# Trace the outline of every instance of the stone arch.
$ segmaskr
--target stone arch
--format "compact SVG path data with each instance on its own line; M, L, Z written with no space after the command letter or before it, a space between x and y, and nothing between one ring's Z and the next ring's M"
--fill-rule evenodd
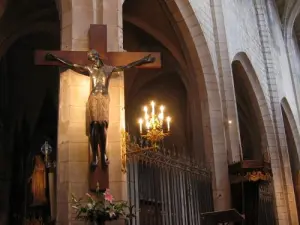
M184 63L183 64L184 60L182 56L176 47L176 46L173 45L163 33L159 31L154 27L149 25L143 21L138 19L139 18L129 15L123 15L123 20L124 20L138 27L143 30L147 33L154 37L168 49L179 63L182 68L186 69L186 67Z
M300 140L299 129L298 131L297 125L295 119L287 99L284 97L281 101L281 108L283 120L284 129L285 133L286 143L288 155L289 160L288 160L291 171L292 181L294 188L295 197L297 210L299 216L300 210L300 162L299 158Z
M293 134L293 138L295 142L297 148L297 152L299 156L300 154L300 136L296 121L287 99L284 97L281 101L281 106L285 113L288 121L291 128L292 134Z
M254 104L254 109L256 110L256 114L259 118L259 125L263 136L262 143L262 148L266 151L269 145L273 146L277 143L268 136L276 133L272 122L271 112L268 104L262 87L254 69L250 60L246 53L242 52L238 52L233 59L233 62L239 62L245 71L247 75L246 79L246 83L248 83L249 90L253 90L251 94L252 103Z
M198 89L194 93L200 101L203 100L202 110L203 129L209 132L203 132L204 136L204 146L206 150L206 161L210 163L213 168L215 159L213 155L218 151L220 154L226 154L226 150L222 149L220 153L220 144L225 145L225 140L223 134L223 123L220 93L218 86L218 82L211 55L206 38L203 32L204 28L196 16L195 10L189 1L183 0L167 1L167 8L169 9L171 21L175 24L177 33L182 41L184 55L189 68L188 72L192 75L190 82L196 82ZM223 135L219 142L212 137L212 133ZM211 152L207 150L211 148Z
M167 4L171 12L173 20L177 24L178 30L185 45L185 55L194 71L191 72L196 79L199 89L199 98L204 100L202 106L202 110L204 145L206 152L206 161L210 163L213 173L214 205L214 210L222 210L230 207L230 192L228 170L223 167L219 167L218 165L227 165L227 156L228 156L224 131L224 123L222 106L219 85L216 68L214 67L214 63L207 38L203 31L205 30L205 24L195 15L203 13L201 10L196 11L197 8L193 6L191 1L183 0L168 1Z
M298 1L288 1L286 4L284 12L282 17L283 23L283 32L285 39L287 42L292 38L293 34L293 30L295 21L300 11L300 2Z
M283 19L283 34L286 47L287 57L290 70L290 74L292 83L293 91L296 99L295 100L297 110L298 114L300 112L299 103L300 105L299 98L299 88L297 84L299 83L298 78L299 68L298 63L300 55L300 47L299 43L300 31L300 15L299 17L300 9L300 1L288 1Z
M58 43L60 42L60 27L57 25L59 20L57 12L55 8L48 6L55 6L53 5L49 5L38 8L30 14L23 13L33 6L29 4L24 7L17 7L15 12L11 16L7 17L1 18L0 23L0 28L1 32L0 37L0 59L5 55L11 46L12 46L20 40L30 35L34 35L38 36L41 35L47 38L49 37L53 42ZM13 7L15 2L11 2L7 7ZM11 8L8 8L8 13L11 13ZM48 43L48 47L54 43ZM19 15L23 15L21 19Z
M1 45L2 46L0 50L0 58L4 55L10 46L18 39L28 35L28 34L41 33L45 33L50 36L52 36L55 38L57 38L56 34L60 34L56 27L54 23L48 22L37 22L35 23L28 23L31 25L27 26L21 26L17 28L9 36L9 37L4 40Z
M220 129L223 125L221 114L221 105L220 94L216 84L217 84L217 79L212 60L207 43L200 24L193 8L189 2L185 0L177 0L164 3L159 0L160 4L164 4L165 11L171 22L176 33L181 41L181 49L184 53L184 62L187 66L188 82L190 86L189 91L193 93L195 103L194 104L197 108L197 112L205 111L204 120L209 124L203 125L205 130L210 127L210 115L212 115L209 111L211 110L215 111L213 115L216 115L216 108L220 113L218 117ZM153 27L146 26L142 21L138 21L134 18L132 16L124 15L124 20L132 23L158 38L160 42L164 43L170 51L174 54L177 59L182 58L166 40L162 34L157 32ZM206 143L206 149L213 149L213 145L211 140ZM201 100L205 102L203 106L204 110L201 110L201 105L199 104ZM207 153L206 155L211 154L207 158L212 161L212 153ZM207 135L206 141L207 140L211 139L211 135ZM215 119L212 119L213 123L217 123ZM212 99L214 101L208 101L208 99Z
M249 59L245 53L236 55L235 59L239 59L247 72L248 78L253 88L259 111L261 116L262 128L264 132L263 146L268 153L271 165L273 176L273 187L275 192L275 198L277 205L276 209L277 213L283 213L282 208L278 206L278 202L282 202L286 207L284 211L286 218L297 218L289 215L294 214L294 210L293 205L295 200L288 201L288 199L294 199L294 196L288 195L285 186L290 185L289 176L290 171L288 159L283 158L280 147L276 137L275 125L272 118L271 107L267 101L266 97L254 70ZM289 187L289 190L294 190L294 187Z
M183 0L167 1L166 3L170 13L171 19L176 26L176 30L182 42L184 54L189 68L189 72L191 75L191 82L196 82L198 89L194 92L201 103L203 135L204 146L205 150L206 162L210 164L213 172L214 206L215 211L229 208L230 200L228 172L225 168L220 169L217 164L227 164L227 153L224 132L224 125L223 116L220 93L216 70L215 70L212 57L206 37L203 31L205 29L203 24L196 15L202 12L197 12L191 1ZM222 184L218 182L222 179Z
M223 115L218 81L211 54L204 32L205 29L197 16L198 12L193 8L192 3L186 0L164 1L157 1L164 7L164 11L172 25L172 27L180 41L179 46L175 46L180 48L180 52L183 56L186 67L186 79L189 87L188 91L191 93L190 104L194 109L192 115L194 119L193 124L200 127L193 128L193 133L197 136L193 139L198 139L196 130L203 130L203 143L205 150L205 160L211 167L214 174L213 179L213 184L216 195L222 195L215 201L220 201L220 204L216 203L215 206L216 209L224 209L230 206L224 206L230 202L223 199L229 197L228 189L224 188L225 183L220 184L218 180L225 180L227 183L228 175L227 170L219 168L218 164L222 163L222 165L227 163L227 154L225 145ZM142 18L139 22L133 19L135 18L124 15L124 20L132 23L149 32L155 33L154 27L143 27ZM164 37L160 34L160 42L166 41ZM124 12L125 5L130 1L125 1L123 8ZM172 50L172 46L167 44L168 48ZM202 124L198 121L202 119ZM194 146L198 146L196 143Z
M50 8L41 9L29 15L25 14L25 16L21 18L18 17L18 15L23 15L25 10L21 8L17 8L12 17L13 18L4 18L0 20L0 30L2 31L0 35L0 58L3 56L9 47L11 45L18 39L31 33L35 33L39 32L46 33L50 36L54 37L54 38L59 38L60 31L59 28L54 21L46 20L42 20L45 18L55 16L57 12ZM53 35L57 35L56 37Z
M283 18L283 16L286 10L287 5L289 1L283 0L275 0L275 2L280 19L281 18Z

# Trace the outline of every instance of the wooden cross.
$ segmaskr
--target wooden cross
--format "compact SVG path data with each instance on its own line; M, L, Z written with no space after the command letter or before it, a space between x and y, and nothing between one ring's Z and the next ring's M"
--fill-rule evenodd
M90 49L94 49L98 51L105 64L114 66L118 66L125 65L132 62L140 59L144 57L149 54L156 58L155 63L145 64L138 67L143 68L151 68L153 69L161 67L161 62L160 53L150 52L107 52L107 29L106 25L99 25L91 24L89 32L89 45ZM46 53L51 53L59 57L74 63L84 65L92 64L88 59L86 51L51 51L37 50L35 53L35 65L50 65L63 66L63 64L57 61L49 61L45 59ZM101 160L99 160L99 166L94 170L90 170L89 181L90 190L94 191L97 186L97 182L99 182L100 190L104 190L109 187L109 182L108 169L102 170ZM91 156L89 161L92 161Z

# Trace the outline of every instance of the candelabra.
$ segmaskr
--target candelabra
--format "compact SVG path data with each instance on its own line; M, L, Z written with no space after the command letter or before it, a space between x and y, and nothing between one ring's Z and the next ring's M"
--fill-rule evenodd
M165 119L164 112L166 107L162 105L159 107L160 111L157 115L155 112L155 102L152 100L150 104L151 108L151 112L148 113L148 107L146 106L143 107L144 115L142 118L138 119L140 135L140 138L132 136L124 130L122 133L122 152L121 156L122 162L122 171L126 173L126 168L127 156L131 157L140 153L145 153L151 151L155 151L159 149L159 144L166 136L170 135L170 131L171 117L167 116Z
M158 114L155 113L155 102L151 100L150 106L151 104L151 113L149 112L148 114L148 107L146 106L143 107L144 114L144 118L140 118L138 121L140 130L140 136L144 138L149 141L154 145L161 141L167 136L170 134L170 129L171 117L167 116L165 119L164 114L165 108L162 104L160 107L160 113Z

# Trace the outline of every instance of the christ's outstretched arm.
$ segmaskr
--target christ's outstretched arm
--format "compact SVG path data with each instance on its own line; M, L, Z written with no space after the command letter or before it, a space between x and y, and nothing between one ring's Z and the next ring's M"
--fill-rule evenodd
M89 72L87 67L82 65L77 64L69 62L68 61L58 57L57 56L50 53L47 53L45 57L47 59L45 60L54 61L58 61L65 65L66 66L71 69L80 72L78 73L88 74Z
M151 56L151 54L147 55L149 56L146 56L143 58L134 62L128 64L124 66L118 66L114 68L112 72L116 72L123 71L130 68L137 66L140 66L144 64L153 63L155 60L155 58Z

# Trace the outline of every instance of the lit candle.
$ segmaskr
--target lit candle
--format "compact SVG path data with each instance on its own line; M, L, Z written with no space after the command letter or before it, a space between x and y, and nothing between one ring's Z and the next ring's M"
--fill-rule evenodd
M142 133L142 129L143 119L141 117L138 122L139 122L140 128L140 133Z
M158 116L158 117L160 121L161 123L163 119L163 114L161 112Z
M151 101L152 111L152 115L156 114L155 113L155 102L153 101Z
M167 123L167 127L169 133L170 130L170 127L171 117L168 116L166 119Z
M164 118L164 111L165 107L163 105L161 106L160 107L160 111L161 111L159 115L159 119L161 120L161 123Z
M147 120L146 125L147 130L151 129L150 128L150 121L149 123Z
M145 118L146 123L147 122L149 118L148 111L148 110L147 106L144 106Z

